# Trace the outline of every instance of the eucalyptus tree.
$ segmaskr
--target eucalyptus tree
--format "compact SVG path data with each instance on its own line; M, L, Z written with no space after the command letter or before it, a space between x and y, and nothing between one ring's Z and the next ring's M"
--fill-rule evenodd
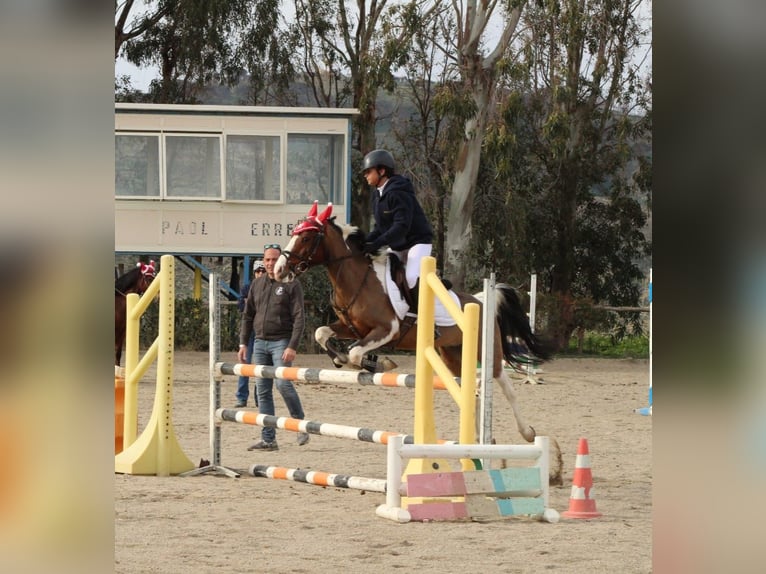
M192 103L198 101L204 90L216 85L235 85L244 80L253 79L249 92L240 103L261 103L259 99L268 99L268 88L283 88L289 80L291 72L289 55L292 51L283 35L284 29L279 0L218 0L214 2L203 0L161 0L147 3L148 11L143 14L135 14L131 21L127 17L131 2L117 5L115 32L116 54L123 54L127 60L139 66L156 66L161 76L152 82L150 89L152 101L167 103ZM132 22L131 34L123 32L128 21ZM118 48L118 38L124 38Z
M455 36L455 23L448 5L444 4L413 35L408 58L402 69L404 76L397 91L398 104L391 121L392 130L400 149L400 169L413 178L420 201L434 228L434 257L443 272L449 190L453 181L453 168L462 131L461 100L456 88L458 78L454 65L454 55L444 50Z
M464 121L463 132L454 168L454 180L451 191L446 241L446 254L447 272L460 287L466 275L466 264L470 243L476 184L479 173L482 146L488 119L495 106L497 85L498 65L510 57L510 49L526 0L457 0L452 2L456 24L456 34L450 51L454 53L461 83L460 87Z
M295 18L291 33L300 38L300 48L295 55L313 100L320 107L351 107L359 109L359 115L354 119L352 147L356 150L354 173L358 172L362 155L377 147L376 131L378 95L381 89L391 91L395 88L394 71L406 62L412 36L440 3L429 0L409 0L404 2L389 0L357 0L353 3L345 0L294 0ZM369 229L370 215L369 192L366 184L360 176L355 179L354 194L351 204L352 220L364 230Z
M649 253L650 244L645 227L650 208L651 172L651 72L644 64L649 25L638 16L642 0L533 0L528 5L522 20L524 35L520 56L503 77L508 95L502 105L503 119L489 129L482 170L507 183L506 205L517 213L513 253L541 275L541 285L553 295L550 328L561 346L565 346L577 322L577 306L584 300L602 304L635 306L645 286L639 264Z
M141 37L161 20L176 9L179 0L144 0L138 3L134 0L115 0L115 35L114 58L117 59L125 42ZM136 13L143 5L144 11L140 14Z

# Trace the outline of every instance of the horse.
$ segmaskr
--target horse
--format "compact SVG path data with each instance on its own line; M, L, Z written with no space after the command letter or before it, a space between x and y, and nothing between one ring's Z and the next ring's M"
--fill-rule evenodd
M115 280L115 366L120 367L122 351L125 342L126 332L126 296L130 293L135 293L141 296L147 289L156 276L155 262L153 260L146 264L139 262L135 267Z
M398 317L385 288L385 263L380 256L372 261L362 251L364 236L356 227L337 224L332 216L332 203L318 216L316 201L306 217L297 224L288 243L275 265L274 274L278 281L289 282L311 267L325 265L333 288L332 305L340 320L315 330L315 340L332 359L336 367L347 365L356 368L365 368L366 354L380 348L416 350L417 324L408 325ZM496 304L493 380L499 384L513 411L519 432L527 442L535 441L535 430L522 419L512 381L503 368L502 359L514 364L528 362L539 363L552 358L552 346L533 333L519 299L512 286L498 283L495 288ZM457 326L438 326L434 344L443 361L454 376L459 377L461 372L462 330ZM462 309L469 303L482 304L474 295L456 292ZM338 340L355 341L346 354L338 345ZM524 356L517 354L519 347L514 341L522 341L530 355Z

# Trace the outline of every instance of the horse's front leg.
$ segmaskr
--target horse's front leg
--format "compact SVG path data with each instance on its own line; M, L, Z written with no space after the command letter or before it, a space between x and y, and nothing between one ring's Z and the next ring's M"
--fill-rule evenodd
M338 368L340 368L349 362L349 357L340 348L333 344L333 339L352 339L353 336L346 326L342 322L337 322L330 325L319 327L315 332L314 337L316 341L332 360L334 365Z
M357 368L368 368L364 363L366 354L388 344L398 335L399 331L398 321L383 327L377 327L371 330L368 334L349 350L349 364ZM388 359L383 359L379 365L382 370L389 370L397 365Z

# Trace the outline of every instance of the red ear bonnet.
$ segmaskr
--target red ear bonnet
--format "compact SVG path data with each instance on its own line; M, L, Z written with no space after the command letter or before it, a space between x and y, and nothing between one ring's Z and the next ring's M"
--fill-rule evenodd
M140 268L141 273L145 276L152 277L156 276L155 260L150 260L149 264L145 264L140 262L136 265Z
M329 218L332 213L332 203L328 203L328 205L318 217L318 221L323 225L325 224L327 219Z
M316 200L310 209L307 217L299 223L293 230L292 235L297 235L307 230L321 231L327 219L332 214L332 204L328 204L327 208L323 212L317 216L318 207L318 203Z

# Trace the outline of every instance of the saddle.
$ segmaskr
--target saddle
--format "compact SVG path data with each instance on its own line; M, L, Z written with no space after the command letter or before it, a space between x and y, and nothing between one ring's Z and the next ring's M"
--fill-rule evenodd
M399 289L402 296L412 310L416 300L406 280L406 267L395 253L388 253L390 265L389 266L392 280ZM442 283L448 291L452 288L452 283L448 279L441 278ZM416 287L419 285L416 283Z

